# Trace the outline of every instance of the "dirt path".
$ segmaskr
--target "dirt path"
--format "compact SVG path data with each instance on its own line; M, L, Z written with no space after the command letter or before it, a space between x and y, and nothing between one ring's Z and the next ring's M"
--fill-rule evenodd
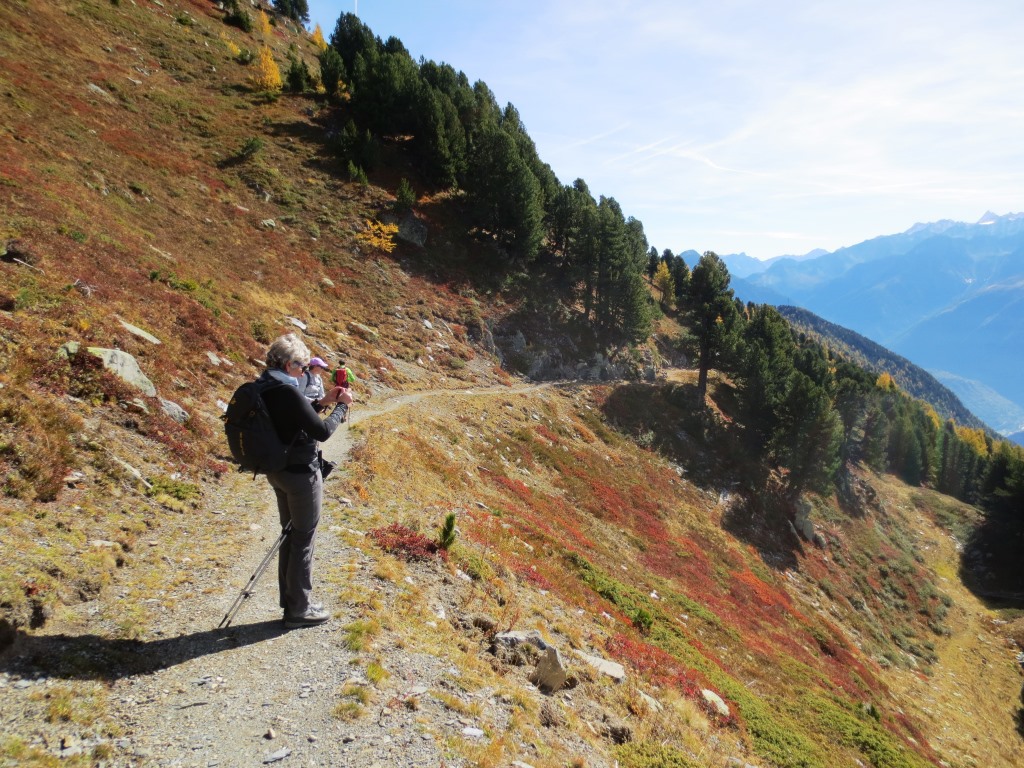
M119 610L116 596L113 606L84 603L40 634L29 636L18 654L36 670L35 679L2 681L16 695L0 706L0 728L11 733L25 732L25 723L14 722L34 709L30 702L51 698L72 680L97 680L95 708L102 711L99 699L106 696L107 718L117 723L120 733L112 742L82 736L74 721L49 729L41 739L46 750L69 757L108 747L114 765L191 766L250 766L281 761L283 765L322 766L458 765L443 760L443 742L470 726L426 697L423 707L384 706L379 716L348 720L338 707L357 706L370 688L365 665L358 665L346 628L358 618L352 605L327 603L335 618L323 626L285 632L277 602L275 558L226 631L216 626L278 536L273 494L263 479L233 474L195 520L189 521L180 535L188 538L188 527L204 526L193 551L174 534L149 544L164 551L162 561L177 575L151 585L153 594L136 590L129 599L152 606L140 640L110 640L97 626ZM320 595L330 595L329 572L343 572L349 589L364 590L386 601L398 586L373 577L373 562L358 549L345 543L346 535L362 535L340 524L338 497L331 497L329 480L324 513L318 533L314 579ZM440 659L395 648L374 649L382 667L402 674L374 688L375 698L400 703L425 692L445 673ZM353 406L350 424L387 416L400 426L402 409L430 400L433 408L448 396L524 394L549 385L417 392ZM344 465L354 439L345 425L323 446L326 456ZM428 570L417 576L423 590L436 591L443 575ZM134 566L126 578L149 583L151 577ZM219 550L205 558L199 553L202 546Z
M417 724L423 715L404 708L394 709L385 720L347 722L334 712L349 691L354 702L368 684L363 668L351 664L356 654L347 647L345 627L358 618L345 606L327 606L336 616L323 627L284 632L276 599L276 561L268 568L253 597L242 605L233 628L223 633L197 623L219 617L273 543L276 533L272 493L258 480L252 489L265 511L258 516L264 527L254 532L252 544L238 555L230 580L204 600L208 604L190 618L197 624L180 626L170 662L147 675L127 677L116 684L112 694L121 706L133 752L163 766L256 765L278 756L289 765L333 766L442 765L442 741ZM326 563L346 563L350 577L369 591L389 588L371 575L369 562L343 541L342 528L333 523L334 505L327 501L317 540L316 579L324 579ZM353 404L350 425L385 416L401 423L400 410L430 400L433 404L450 395L505 395L536 390L539 386L415 392L376 402ZM442 672L437 659L412 657L390 648L381 666L406 672L392 694L400 700L427 689ZM324 446L325 455L343 466L354 441L348 427L342 427Z

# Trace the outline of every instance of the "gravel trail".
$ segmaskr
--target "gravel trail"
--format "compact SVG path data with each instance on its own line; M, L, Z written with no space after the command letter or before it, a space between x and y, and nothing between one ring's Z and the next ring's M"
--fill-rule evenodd
M398 672L373 684L372 711L350 719L338 710L372 688L347 641L346 627L358 618L353 607L326 602L333 618L323 626L285 631L277 603L275 556L227 629L217 625L277 539L278 530L273 494L264 479L233 473L194 516L148 544L174 567L171 583L156 585L156 594L143 600L147 614L146 631L136 640L111 639L107 631L144 588L126 586L112 601L109 596L69 608L62 620L25 637L0 676L0 728L15 734L33 730L25 724L41 710L32 703L50 699L69 681L94 681L105 688L107 718L119 724L119 733L109 741L88 735L73 723L39 726L29 742L65 758L94 754L103 745L109 766L250 766L279 763L285 766L456 766L464 763L445 757L445 740L477 737L474 720L442 706L426 692L446 687L445 677L459 674L438 658L393 647L373 649L384 668ZM325 507L317 538L314 588L322 587L326 564L346 564L347 578L387 601L399 587L373 576L371 559L344 541L353 531L340 524L339 510L352 504L332 491L330 479L325 487ZM400 423L397 411L429 397L443 402L443 390L401 395L371 406L355 403L349 424L389 414ZM429 602L439 606L452 578L436 565L413 568ZM326 457L339 462L341 474L354 441L346 424L323 447ZM203 536L224 551L206 559L188 554L189 527L209 525ZM510 394L538 387L459 390L460 395Z

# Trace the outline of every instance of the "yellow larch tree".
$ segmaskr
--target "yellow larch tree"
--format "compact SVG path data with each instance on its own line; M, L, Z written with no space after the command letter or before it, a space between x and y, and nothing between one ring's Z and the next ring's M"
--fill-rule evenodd
M324 38L320 25L316 24L315 28L311 36L312 41L315 43L320 50L324 50L327 48L327 44Z
M955 429L957 436L975 452L978 456L985 457L989 456L989 448L983 429L957 426Z
M666 261L662 260L658 265L653 280L653 285L661 294L660 302L663 307L667 307L671 305L675 290L674 285L674 280L670 272Z
M282 80L279 68L268 46L264 46L260 49L258 62L252 80L253 84L257 90L268 91L279 91L282 86Z
M366 228L356 234L358 240L371 247L379 249L390 254L396 246L395 240L399 227L394 224L387 224L372 220L365 220Z
M257 24L257 31L264 40L268 39L271 33L271 25L268 17L264 10L260 9L258 13Z
M230 53L232 58L237 58L241 53L241 48L226 36L224 32L220 32L220 38Z

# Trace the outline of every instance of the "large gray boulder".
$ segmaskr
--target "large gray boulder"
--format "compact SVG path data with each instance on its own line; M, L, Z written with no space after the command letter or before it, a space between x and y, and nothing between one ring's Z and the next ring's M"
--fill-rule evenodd
M554 646L548 646L541 657L530 679L540 690L550 693L560 690L565 684L568 676L560 652Z
M402 214L392 213L385 214L381 219L386 223L398 225L397 238L403 241L421 248L426 245L428 234L428 226L416 216L414 212L408 211Z
M148 396L154 398L157 394L156 387L152 382L143 372L133 356L121 350L96 347L88 347L87 352L101 359L105 368L116 375L130 385L138 389ZM80 348L80 344L76 342L68 342L60 347L57 353L65 356L76 354Z

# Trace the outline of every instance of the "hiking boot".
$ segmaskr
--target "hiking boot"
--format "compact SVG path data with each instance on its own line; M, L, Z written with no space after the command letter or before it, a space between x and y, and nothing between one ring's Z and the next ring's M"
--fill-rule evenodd
M311 611L319 612L323 611L323 603L310 603L308 610L313 610ZM285 607L282 603L281 607L284 611Z
M311 606L301 616L284 616L284 624L286 628L300 628L321 625L330 619L330 614L318 606Z

